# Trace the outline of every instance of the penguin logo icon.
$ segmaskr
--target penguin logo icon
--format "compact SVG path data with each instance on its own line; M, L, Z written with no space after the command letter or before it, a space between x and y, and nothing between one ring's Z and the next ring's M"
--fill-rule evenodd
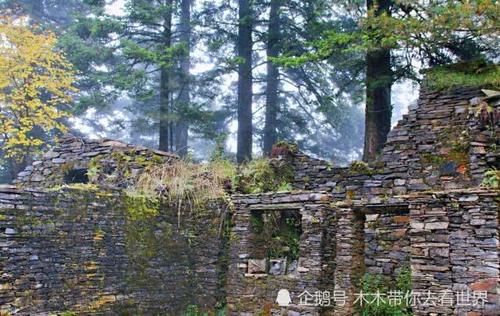
M287 307L291 303L291 299L289 291L286 289L280 289L277 296L276 300L276 304L277 302L279 306L283 307Z

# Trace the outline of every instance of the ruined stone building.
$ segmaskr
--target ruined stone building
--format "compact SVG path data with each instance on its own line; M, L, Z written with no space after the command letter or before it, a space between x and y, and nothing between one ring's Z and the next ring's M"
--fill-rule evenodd
M411 273L411 286L414 294L422 295L411 309L415 315L500 315L498 189L481 186L485 172L498 166L499 146L498 95L482 89L461 89L437 92L422 90L417 106L411 109L391 132L380 158L373 166L356 163L347 168L340 168L298 152L291 152L278 158L293 166L293 191L256 194L233 194L230 201L212 201L200 212L164 208L160 205L137 204L121 194L150 164L169 164L178 158L173 155L112 141L88 141L69 137L20 174L14 186L0 186L0 311L22 315L31 315L63 312L113 314L180 315L191 305L208 312L225 305L230 315L354 315L362 276L367 273L393 280L407 268ZM263 229L270 225L280 237L297 236L297 242L277 250ZM139 208L158 208L154 216L133 221L126 213ZM59 187L71 183L95 183L107 189L87 185L86 189ZM458 293L480 293L467 302ZM441 295L437 301L424 302L428 294ZM315 295L328 292L332 297ZM180 224L179 213L184 212Z

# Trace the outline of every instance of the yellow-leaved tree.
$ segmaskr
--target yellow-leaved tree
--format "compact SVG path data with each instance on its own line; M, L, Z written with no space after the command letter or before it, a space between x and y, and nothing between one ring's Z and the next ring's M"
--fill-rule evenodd
M43 144L43 135L56 131L65 131L65 127L62 122L62 118L67 116L67 108L71 102L71 96L76 90L73 85L75 75L72 66L56 48L56 38L52 32L37 32L31 29L21 20L14 21L4 17L0 17L0 153L7 158L19 162L25 161L26 157L38 151Z

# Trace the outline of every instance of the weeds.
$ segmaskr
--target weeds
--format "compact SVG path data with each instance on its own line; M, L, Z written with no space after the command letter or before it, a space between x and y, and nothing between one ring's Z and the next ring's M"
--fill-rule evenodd
M231 179L236 175L236 169L234 165L228 161L222 160L216 160L204 165L198 165L185 160L180 160L169 164L151 167L139 177L134 189L142 194L149 196L158 196L167 199L169 203L177 205L180 209L182 205L199 206L203 204L207 201L226 197L231 185Z
M386 295L391 291L396 291L404 296L404 295L412 290L411 269L406 267L401 269L400 273L397 276L395 282L391 282L382 276L378 275L365 274L361 282L362 293L369 294L381 293L382 295ZM399 301L392 301L388 300L387 296L382 296L382 298L376 302L366 303L365 301L362 305L358 302L361 316L403 316L412 315L411 306L405 301L404 297ZM395 285L396 289L390 288L391 285ZM369 300L374 299L369 296Z
M500 170L496 169L497 168L493 168L488 170L484 173L484 177L481 186L489 188L498 189L500 188Z

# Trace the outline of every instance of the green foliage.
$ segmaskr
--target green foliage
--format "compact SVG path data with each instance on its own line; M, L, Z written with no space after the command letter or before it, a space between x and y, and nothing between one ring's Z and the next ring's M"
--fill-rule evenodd
M396 278L396 283L397 289L402 291L404 292L408 292L412 291L412 280L411 269L408 267L403 267L400 271Z
M426 82L425 82L428 87L439 90L460 87L487 87L500 88L500 66L493 64L487 64L483 62L475 62L471 63L463 63L446 66L436 67L427 72Z
M279 211L275 212L265 212L251 216L250 220L251 228L253 232L258 240L258 243L265 247L268 258L286 258L290 262L298 259L300 247L300 238L301 228L300 217L293 214L287 214L287 212Z
M109 185L115 187L127 188L131 187L140 174L139 170L148 170L163 163L168 159L164 157L156 154L149 151L145 151L138 153L134 150L126 150L124 151L114 151L109 154L99 155L90 159L87 170L87 175L91 183L95 183L101 185Z
M87 175L90 181L92 182L97 181L99 175L102 171L102 167L99 160L95 157L89 161L87 172Z
M433 166L438 167L442 165L442 164L446 162L446 159L443 157L439 155L428 153L426 153L421 155L421 159L424 164L429 164Z
M273 191L275 187L275 182L274 184L273 178L275 174L274 170L268 160L264 158L255 159L243 166L237 179L237 186L242 192L247 193L256 193Z
M224 316L227 314L225 308L222 308L218 309L214 312L207 312L201 311L197 305L191 305L187 306L186 311L181 315L186 316L207 316L211 315L218 316Z
M497 168L494 168L487 170L484 174L483 180L481 184L481 186L489 188L498 189L500 188L500 170L496 169Z
M412 290L411 271L409 268L403 268L398 275L395 282L392 282L386 278L379 275L365 274L361 282L361 286L363 293L367 293L372 294L379 293L387 295L390 290L401 291L403 296ZM411 306L408 306L403 297L401 304L395 304L395 302L390 303L387 299L385 296L378 304L375 302L369 304L364 301L363 306L358 306L361 316L403 316L412 315ZM396 288L391 288L392 284L396 286Z
M187 316L208 316L208 313L202 312L199 310L198 306L194 305L189 305L186 309L185 313L182 315Z
M227 140L227 136L229 136L225 133L222 133L215 138L215 147L212 153L211 154L209 161L215 161L226 160L228 159L227 154L225 151L225 144Z
M344 28L332 25L329 30L322 32L319 38L307 42L301 54L286 54L275 61L289 67L295 67L320 60L330 60L335 56L349 54L355 58L362 58L367 51L372 51L382 48L396 50L404 58L394 58L393 68L395 77L419 78L413 63L416 58L433 65L447 64L455 60L471 60L487 57L494 61L498 54L496 40L498 29L498 2L493 0L477 1L431 1L424 3L414 3L406 1L390 1L390 14L381 13L381 9L376 6L369 8L367 13L356 17L358 27L354 29ZM445 89L457 86L475 86L490 85L498 87L499 79L498 67L494 65L489 69L474 69L470 71L452 71L440 69L430 74L429 85L438 89ZM350 2L343 2L338 6L344 6L347 12L357 5ZM349 69L341 64L341 68Z
M280 183L276 190L276 191L281 192L288 191L292 191L293 189L293 187L291 183L285 182L281 182L283 183Z
M293 169L290 165L283 161L281 161L263 158L255 159L241 167L238 174L235 179L235 185L238 191L245 193L259 193L277 191L288 191L292 188L291 184L293 181Z

